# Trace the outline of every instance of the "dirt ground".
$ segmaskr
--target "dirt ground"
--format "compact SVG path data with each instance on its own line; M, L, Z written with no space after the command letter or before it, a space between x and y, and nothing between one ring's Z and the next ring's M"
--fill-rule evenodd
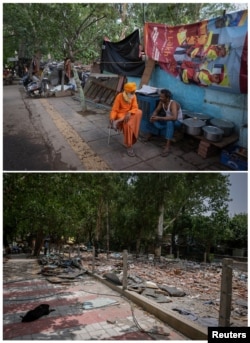
M98 171L106 171L110 170L109 166L92 150L86 142L82 140L82 139L77 133L61 116L53 107L49 105L46 99L40 99L41 102L46 110L50 115L55 124L59 130L63 135L71 147L74 152L78 155L80 160L83 164L87 170Z

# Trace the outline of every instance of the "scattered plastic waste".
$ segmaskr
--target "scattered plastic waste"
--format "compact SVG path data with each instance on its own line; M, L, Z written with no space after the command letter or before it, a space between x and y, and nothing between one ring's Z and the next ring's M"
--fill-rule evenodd
M96 298L98 299L94 299L91 301L87 301L83 303L83 309L88 310L97 308L104 307L112 305L117 305L120 303L112 299L106 298Z

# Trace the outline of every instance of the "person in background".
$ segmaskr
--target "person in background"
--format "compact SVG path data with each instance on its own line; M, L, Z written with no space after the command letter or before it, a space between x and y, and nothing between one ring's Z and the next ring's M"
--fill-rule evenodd
M64 74L65 81L64 79L65 84L68 84L71 77L72 77L71 64L71 59L68 57L66 57L64 61L64 70L65 76Z
M203 65L199 65L192 62L186 61L184 61L181 65L179 70L180 78L184 83L189 84L196 84L200 86L207 87L212 85L213 84L219 84L223 81L224 75L223 70L219 73L213 73L209 70L208 70L204 64Z
M160 93L160 100L150 119L150 123L147 124L149 132L147 136L147 140L150 140L151 136L150 131L151 126L160 130L164 131L164 136L166 140L166 144L164 146L163 153L162 151L161 156L165 157L169 154L171 145L171 141L174 135L175 128L180 128L182 124L183 117L181 107L179 103L172 99L172 95L170 91L166 89L162 89Z
M135 93L136 89L136 84L132 82L125 84L123 92L119 93L116 97L113 104L110 114L110 123L111 127L117 130L123 131L124 139L124 144L126 147L128 156L133 157L135 156L133 146L136 142L138 138L141 119L142 117L142 110L139 109Z

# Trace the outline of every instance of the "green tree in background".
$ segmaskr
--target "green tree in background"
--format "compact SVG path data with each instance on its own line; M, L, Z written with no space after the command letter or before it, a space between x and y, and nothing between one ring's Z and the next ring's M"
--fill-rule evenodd
M119 41L138 28L142 35L144 22L156 22L171 25L187 24L222 15L224 10L233 11L237 9L237 4L193 3L164 4L156 3L140 4L125 3L119 4L113 3L17 3L3 3L3 52L4 62L16 52L22 57L31 58L35 55L47 59L49 53L54 60L60 60L68 56L74 60L79 60L83 63L89 63L100 57L102 40L105 36L112 41Z
M244 245L247 236L246 215L238 215L232 218L228 217L229 185L228 176L218 173L118 173L44 174L37 173L13 174L5 173L3 178L4 226L3 234L5 246L18 237L24 239L31 236L35 243L34 254L39 255L44 238L49 235L57 245L64 244L69 238L73 239L76 243L97 242L99 247L105 250L116 250L127 249L138 254L152 249L156 256L162 256L162 244L166 235L171 235L173 239L172 243L173 249L178 249L178 239L183 236L186 242L191 239L203 246L203 252L209 254L211 247L219 242L236 240Z

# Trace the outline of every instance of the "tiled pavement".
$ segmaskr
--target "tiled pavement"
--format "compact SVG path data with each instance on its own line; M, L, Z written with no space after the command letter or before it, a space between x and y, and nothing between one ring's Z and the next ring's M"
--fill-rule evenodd
M54 97L43 99L69 124L97 155L109 166L110 170L117 171L213 171L219 171L228 170L228 168L220 163L220 154L205 159L197 154L199 140L187 135L184 140L174 143L170 155L166 157L161 157L163 140L157 138L152 141L146 143L140 140L135 144L134 148L136 156L132 158L128 156L123 144L123 135L119 134L112 130L109 145L108 142L108 125L110 108L87 101L87 112L82 115L80 103L76 97L68 96L64 97ZM40 99L27 99L31 111L43 120L45 114L45 110Z
M129 301L116 292L86 273L75 281L59 284L49 282L45 277L40 274L40 267L35 259L26 259L16 256L4 263L3 270L3 340L176 340L186 340L188 339ZM47 303L54 312L35 321L28 323L21 323L21 316L41 303ZM83 309L83 302L101 298L115 300L115 304L87 310Z

